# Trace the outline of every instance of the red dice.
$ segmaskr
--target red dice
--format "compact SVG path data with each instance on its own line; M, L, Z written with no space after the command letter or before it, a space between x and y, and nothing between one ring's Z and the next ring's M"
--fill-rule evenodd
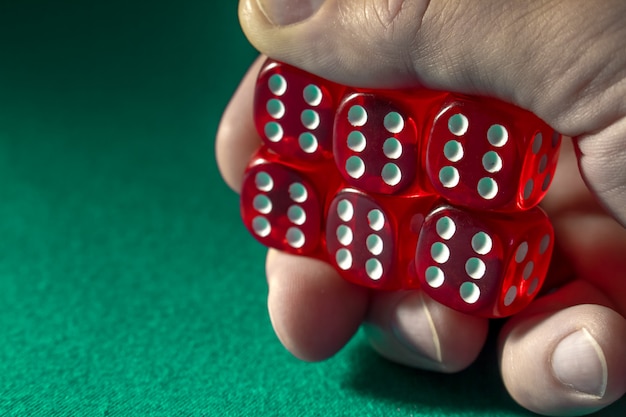
M379 290L422 289L437 301L463 312L486 317L504 317L520 311L537 295L547 272L554 242L553 228L544 212L536 207L548 189L556 167L561 136L531 113L494 99L473 97L421 88L403 91L357 90L339 85L269 59L258 76L254 106L254 122L264 144L248 164L241 195L241 215L250 233L264 245L295 254L318 258L334 266L341 276L354 283Z
M276 155L261 149L255 156L244 177L240 199L241 213L245 225L253 236L266 246L276 248L290 253L320 257L323 249L319 246L323 232L325 191L318 182L324 172L323 166L309 172L301 172L281 162ZM326 177L327 181L324 185L332 184L332 177Z
M493 317L507 316L515 313L528 304L536 294L544 279L549 266L552 249L553 231L550 221L542 210L538 208L518 213L500 213L482 216L475 212L444 205L428 215L421 230L415 255L416 270L424 291L433 298L457 310L482 316Z
M402 191L416 182L417 157L419 144L414 120L408 112L397 106L394 102L372 94L361 94L349 95L341 104L337 112L334 131L334 155L337 167L347 183L364 191L373 193L394 194Z
M298 69L270 60L262 67L258 79L254 104L254 119L256 127L266 147L280 154L285 158L301 161L319 161L324 158L332 158L332 129L336 106L336 93L339 87L335 84L306 73Z
M551 182L556 167L560 138L550 127L529 113L520 111L509 104L472 98L456 97L453 101L444 104L443 108L436 116L427 143L425 168L431 183L437 192L450 203L475 209L507 211L524 210L535 206L544 196Z
M419 286L413 263L418 234L424 218L423 214L432 208L436 199L432 196L408 199L394 199L382 196L375 197L354 189L343 189L334 196L326 215L326 235L325 239L329 262L337 268L346 279L355 283L373 288L392 289L414 288Z

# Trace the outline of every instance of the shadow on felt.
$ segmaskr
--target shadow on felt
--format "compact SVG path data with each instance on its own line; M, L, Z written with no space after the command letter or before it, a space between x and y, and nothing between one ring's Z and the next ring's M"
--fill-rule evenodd
M454 374L443 374L409 368L386 360L376 353L365 341L357 344L351 352L349 372L344 383L344 387L363 397L391 403L423 415L512 416L519 417L538 416L517 405L507 392L500 377L497 360L496 339L502 323L494 322L485 347L475 362L464 371ZM626 413L626 395L612 405L587 417L623 417Z
M455 374L444 374L413 369L393 363L381 357L365 343L359 343L352 352L350 372L346 378L346 388L352 390L362 396L405 405L409 408L431 413L438 412L444 414L475 414L487 411L491 415L535 416L517 405L508 394L500 378L496 359L495 336L492 332L485 348L474 364L465 370Z

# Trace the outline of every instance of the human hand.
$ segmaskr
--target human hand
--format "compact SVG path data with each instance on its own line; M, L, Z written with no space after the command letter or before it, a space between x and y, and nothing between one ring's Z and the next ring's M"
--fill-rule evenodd
M419 85L452 91L497 97L532 111L562 133L573 138L572 145L564 147L555 179L542 207L549 213L555 228L557 249L545 288L555 290L537 299L530 307L508 321L500 335L500 362L502 377L511 395L523 406L538 413L554 415L584 415L612 403L626 392L626 363L620 343L626 340L626 256L626 232L620 224L626 224L626 149L623 144L625 132L626 47L626 6L621 2L550 1L538 3L456 2L335 0L291 2L264 0L264 11L255 0L240 1L240 21L251 42L264 54L337 82L370 88L396 88ZM435 302L419 291L375 293L347 283L330 267L318 261L269 250L267 265L270 316L278 337L293 354L305 360L322 360L341 348L363 322L372 346L386 357L409 366L453 373L471 364L484 344L488 320L463 315ZM217 139L218 162L227 183L238 191L248 159L261 143L252 123L252 97L259 62L247 74L224 115ZM578 165L585 181L578 174Z

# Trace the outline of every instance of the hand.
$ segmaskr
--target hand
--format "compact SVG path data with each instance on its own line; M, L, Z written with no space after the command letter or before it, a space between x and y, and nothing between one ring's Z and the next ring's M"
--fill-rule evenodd
M333 81L362 87L395 88L419 85L463 93L494 96L530 110L573 140L565 144L553 185L543 204L555 227L557 248L546 286L549 292L507 323L501 331L499 347L501 374L512 397L529 410L548 415L585 415L612 403L626 392L626 361L621 343L626 342L626 229L626 107L626 3L619 1L467 2L411 0L300 0L240 0L240 22L250 41L263 53ZM267 259L270 316L279 339L294 355L305 360L321 360L339 351L363 322L372 346L385 357L409 366L452 373L469 366L481 350L487 334L488 320L463 315L435 302L420 292L373 293L345 282L328 264L271 250ZM258 61L242 82L225 113L217 137L217 160L225 180L234 190L239 190L245 165L261 142L253 127L251 104Z

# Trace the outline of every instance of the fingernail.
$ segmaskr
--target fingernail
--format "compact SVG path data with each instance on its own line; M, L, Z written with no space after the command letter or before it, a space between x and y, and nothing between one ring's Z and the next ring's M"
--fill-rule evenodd
M284 26L296 23L304 20L312 16L323 4L324 0L257 0L259 7L269 21L277 26Z
M606 391L608 374L605 356L600 346L590 333L584 328L563 338L556 347L552 355L551 361L554 374L561 383L579 392L599 398L603 397Z
M419 355L434 362L441 363L442 359L441 349L438 334L428 307L425 302L421 293L416 293L409 295L401 300L396 309L396 313L392 323L392 329L395 336L404 346L415 354Z

